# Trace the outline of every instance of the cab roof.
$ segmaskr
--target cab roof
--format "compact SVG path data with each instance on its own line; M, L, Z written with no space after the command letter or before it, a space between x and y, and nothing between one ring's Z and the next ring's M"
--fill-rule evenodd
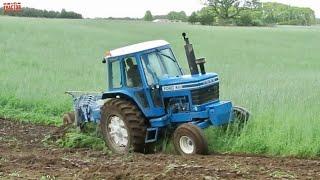
M148 41L140 43L127 46L115 49L110 51L106 58L115 57L130 54L142 51L151 49L162 46L168 45L170 44L166 41L162 40L155 40L151 41Z

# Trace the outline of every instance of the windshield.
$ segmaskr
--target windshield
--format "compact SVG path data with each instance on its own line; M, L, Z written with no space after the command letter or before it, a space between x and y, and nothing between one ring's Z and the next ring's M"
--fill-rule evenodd
M146 54L141 57L144 70L148 84L151 85L157 84L159 79L163 77L173 77L182 75L182 73L173 55L172 51L168 48L169 49L165 49L147 54Z

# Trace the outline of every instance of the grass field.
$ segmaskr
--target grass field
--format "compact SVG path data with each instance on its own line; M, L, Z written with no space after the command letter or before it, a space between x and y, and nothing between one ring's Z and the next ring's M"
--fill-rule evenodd
M101 60L106 50L147 40L164 39L171 43L181 65L187 69L181 32L188 32L196 51L196 56L203 56L207 58L207 71L217 72L220 76L221 82L221 99L231 99L234 103L248 108L254 116L241 135L236 137L224 134L217 130L213 129L206 131L209 141L210 149L220 152L239 152L277 155L314 157L320 155L320 51L319 47L320 37L320 27L290 27L264 28L192 26L185 24L159 24L140 22L89 20L70 20L0 17L0 116L40 123L59 124L61 115L71 107L71 98L63 93L67 90L106 90L106 72Z

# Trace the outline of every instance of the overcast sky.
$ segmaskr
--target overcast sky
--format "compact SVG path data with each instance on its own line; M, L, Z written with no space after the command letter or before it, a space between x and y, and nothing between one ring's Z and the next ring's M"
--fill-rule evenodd
M60 11L62 8L80 13L85 17L91 17L89 18L100 17L143 17L146 10L150 10L154 16L155 15L166 14L171 11L185 11L189 15L194 11L198 10L202 8L201 1L203 0L0 0L1 4L5 2L21 2L23 7L31 7L39 9L43 9ZM320 0L260 0L263 1L270 1L279 2L295 6L306 7L310 7L316 12L316 16L320 18Z

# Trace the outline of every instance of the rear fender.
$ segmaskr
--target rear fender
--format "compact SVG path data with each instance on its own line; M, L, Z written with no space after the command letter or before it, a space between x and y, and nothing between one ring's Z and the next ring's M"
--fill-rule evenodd
M112 92L107 92L103 93L102 98L102 99L115 98L119 98L127 100L135 104L143 114L144 116L145 118L146 116L146 114L143 107L142 108L141 104L137 103L139 101L134 97L133 97L126 92L122 91L114 91Z

